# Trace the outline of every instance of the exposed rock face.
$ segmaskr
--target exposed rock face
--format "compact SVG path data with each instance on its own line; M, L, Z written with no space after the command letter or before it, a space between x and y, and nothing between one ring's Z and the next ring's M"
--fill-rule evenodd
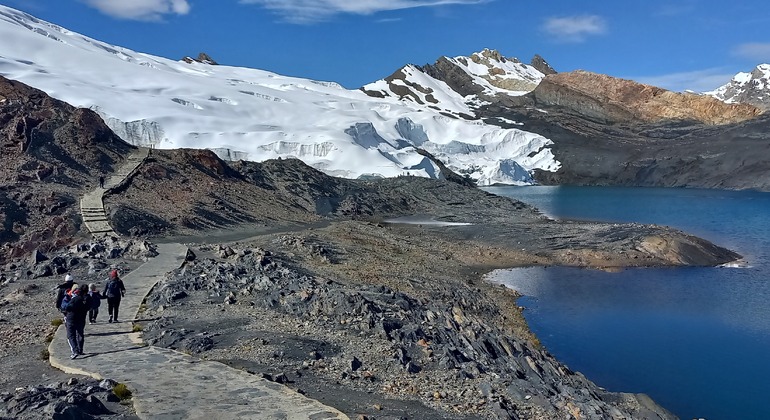
M10 418L22 420L47 418L52 419L98 419L102 418L121 419L130 418L129 409L120 404L120 399L112 392L117 382L111 379L97 380L88 378L83 380L72 378L68 382L56 383L45 386L32 386L18 389L15 393L0 393L0 418Z
M677 93L631 81L583 71L548 75L533 92L536 102L548 106L558 106L571 112L597 121L610 123L639 121L646 122L655 122L667 120L681 120L696 121L711 125L730 124L749 120L757 117L763 112L754 106L738 104L727 104L709 97L698 95Z
M694 121L678 121L638 122L633 120L620 123L606 122L608 112L597 102L593 102L602 112L591 118L574 113L571 109L558 106L548 106L538 103L531 97L521 97L518 102L491 104L480 110L478 114L500 116L522 123L524 129L543 135L555 142L551 149L561 166L556 172L534 171L534 177L539 182L545 184L646 186L770 190L770 180L766 175L770 169L770 162L760 150L770 148L770 116L764 115L741 123L724 125L709 125Z
M78 199L82 192L95 185L100 173L112 171L133 147L124 142L111 131L97 114L87 109L77 109L26 85L0 77L0 140L2 147L0 160L0 264L6 259L24 256L36 249L45 251L67 245L80 233L81 221L79 214Z
M482 92L483 88L475 83L469 74L453 63L446 57L441 57L432 65L426 65L421 68L424 72L434 78L445 82L453 90L462 96L474 95Z
M213 65L217 65L219 64L208 55L208 54L201 52L196 59L189 56L185 56L182 60L188 63L198 62L199 63Z
M373 97L395 96L401 99L410 99L441 111L443 105L438 103L433 95L429 96L431 88L420 84L428 80L431 85L445 88L444 84L450 88L452 92L440 92L461 100L466 100L472 103L472 98L477 97L486 100L490 97L506 92L517 95L532 91L544 76L534 65L523 64L516 58L507 58L495 50L486 49L466 57L441 57L433 65L416 66L408 65L395 72L383 81L388 85L384 90L382 81L373 83L360 88L362 91ZM537 56L533 60L546 71L555 72L541 57Z
M706 95L710 95L715 97L728 103L736 103L749 104L765 110L770 110L770 64L761 64L748 73L738 73L730 82L711 92L706 92Z
M531 59L531 65L539 71L545 75L555 74L558 72L549 65L543 57L537 54Z
M484 93L486 89L474 82L473 77L479 77L494 87L512 92L531 91L537 86L544 75L534 65L529 67L522 63L516 58L506 58L496 50L485 49L468 57L456 57L451 59L443 57L434 64L420 67L425 73L448 84L452 89L463 96ZM541 57L538 63L554 72ZM476 65L471 69L471 63Z

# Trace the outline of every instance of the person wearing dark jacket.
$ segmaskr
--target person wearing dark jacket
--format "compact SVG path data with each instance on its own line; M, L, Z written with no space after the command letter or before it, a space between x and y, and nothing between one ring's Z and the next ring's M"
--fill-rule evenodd
M55 305L56 309L63 312L61 306L63 300L67 293L72 287L74 283L73 277L69 273L65 277L65 281L54 288L56 292L56 296Z
M118 276L117 270L112 270L110 273L110 277L105 287L103 295L107 298L109 319L108 322L118 322L118 315L121 298L125 295L125 288L123 282Z
M66 326L68 342L72 351L71 358L73 359L83 354L84 336L84 330L86 321L86 317L90 308L89 298L87 294L88 290L88 286L84 285L73 290L73 295L71 299L64 309L66 320Z
M101 304L102 296L98 290L97 292L97 286L93 282L89 286L89 290L88 294L90 301L90 308L88 314L89 324L95 324L98 316L100 304Z

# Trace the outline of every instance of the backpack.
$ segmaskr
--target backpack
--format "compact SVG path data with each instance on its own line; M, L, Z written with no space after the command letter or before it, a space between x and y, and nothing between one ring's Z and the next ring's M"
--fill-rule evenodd
M65 295L66 295L66 289L59 287L56 290L55 307L58 309L62 309L61 305Z
M67 308L72 298L73 297L65 292L60 304L60 309L63 313Z

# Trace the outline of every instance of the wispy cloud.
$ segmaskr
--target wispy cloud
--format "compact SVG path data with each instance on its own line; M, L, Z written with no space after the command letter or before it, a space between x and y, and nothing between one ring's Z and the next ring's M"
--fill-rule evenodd
M770 43L745 43L737 46L732 52L733 55L763 63L770 62Z
M190 12L190 5L188 0L80 0L84 3L98 10L102 13L109 16L121 19L133 20L160 21L167 15L184 15Z
M385 19L380 19L375 22L379 23L389 23L402 21L402 19L400 18L383 18Z
M554 37L557 42L584 42L588 36L605 34L607 30L607 25L602 17L594 15L583 15L581 16L555 17L548 18L540 28L546 33Z
M689 90L696 92L704 92L713 90L729 82L736 74L726 72L724 68L711 68L696 71L673 73L664 75L631 77L623 76L624 78L678 92Z
M383 11L388 11L422 7L431 7L449 5L466 5L486 3L494 0L239 0L243 4L255 4L271 11L282 17L286 21L292 23L305 24L318 22L327 20L336 14L347 14L368 15Z
M689 14L697 9L698 5L695 0L681 0L677 3L665 4L658 9L656 14L659 16L672 17L676 17Z

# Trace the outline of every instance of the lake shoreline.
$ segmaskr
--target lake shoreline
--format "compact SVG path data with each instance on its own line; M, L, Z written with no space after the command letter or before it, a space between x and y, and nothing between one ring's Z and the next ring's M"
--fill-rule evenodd
M427 212L441 220L472 225L441 226L386 224L381 217L362 220L321 219L308 223L280 223L217 231L181 231L199 256L174 278L180 282L157 286L149 296L147 319L158 318L152 323L141 323L148 343L188 351L206 359L217 360L274 379L351 414L406 416L412 418L464 418L517 416L527 418L553 418L577 411L603 413L609 417L636 416L649 412L669 419L668 412L641 395L608 392L567 367L542 348L526 324L513 294L482 279L491 269L533 265L564 265L593 267L714 265L735 259L735 253L670 228L650 225L553 221L521 202L470 190L455 190L450 184L428 184L446 189ZM27 313L19 319L40 333L19 341L3 360L6 385L34 382L12 366L32 365L28 371L51 372L41 361L30 363L27 348L41 342L55 311ZM29 278L12 285L30 300L50 309L46 292L52 285L30 287L42 281ZM194 244L196 235L207 242L253 236L223 246L204 243ZM241 270L250 276L229 276L216 282L198 282ZM188 298L175 298L162 294L169 290L184 291ZM389 181L413 185L427 182L418 179ZM75 272L79 278L89 277L83 264ZM166 243L179 238L170 236L157 239ZM14 301L6 309L16 309L22 302ZM198 267L206 277L192 275ZM251 272L259 267L277 271ZM361 304L349 307L347 298ZM259 264L249 259L259 255ZM308 351L296 351L294 344ZM64 375L43 373L57 378Z
M204 320L217 316L217 335L211 336L212 347L200 355L271 376L285 374L293 387L339 409L376 415L406 415L410 418L462 418L480 415L501 417L503 411L530 418L549 418L573 404L587 411L597 403L610 418L615 410L673 417L645 396L607 392L552 358L531 332L516 302L517 294L485 281L485 275L494 269L538 265L568 265L600 268L626 266L684 266L693 261L716 264L732 259L736 254L668 228L637 225L556 222L535 216L523 224L451 226L350 221L333 222L324 227L263 235L229 244L233 251L231 255L218 245L194 245L198 257L181 280L168 282L148 297L148 301L166 302L169 291L184 289L191 296L179 302L148 304L148 315L162 320L144 327L150 344L195 351L193 336L215 334ZM197 278L210 278L222 264L246 270L243 259L260 252L289 270L311 274L328 282L282 284L280 290L291 290L280 302L292 301L293 292L305 296L293 303L267 304L273 286L263 283L258 291L231 282L201 283ZM384 287L387 295L402 295L407 307L367 311L356 306L338 311L328 301L339 294L380 304ZM389 323L378 315L393 310L402 324L395 330L414 331L401 338L383 326ZM273 340L277 337L286 342L313 342L318 348L299 354ZM253 335L258 328L263 346L238 342L234 337ZM458 356L451 349L465 348L466 334L488 344L478 347L472 344ZM503 237L524 239L524 233L540 237L527 248ZM574 242L570 248L563 249L564 241L544 238L541 228ZM257 326L245 321L255 314L261 319L276 318L282 320ZM233 304L222 306L222 302L209 296L214 287L223 300L232 295ZM406 413L393 409L394 400L411 401ZM360 360L366 373L358 374L348 366L351 360ZM438 339L434 332L447 322L454 326ZM604 397L580 401L581 389ZM565 395L550 395L549 386L561 386ZM473 395L486 392L481 405ZM282 353L287 360L277 360L270 355ZM420 367L418 372L409 372L409 363ZM552 246L536 248L544 240L550 241ZM689 254L676 249L686 243ZM189 292L191 281L197 290L209 292ZM578 237L587 248L574 245ZM356 395L353 402L340 395ZM463 220L457 215L441 220ZM434 315L416 320L428 311ZM174 319L173 327L163 320ZM443 302L438 308L429 302ZM614 240L605 240L608 231ZM198 275L193 267L204 270Z

